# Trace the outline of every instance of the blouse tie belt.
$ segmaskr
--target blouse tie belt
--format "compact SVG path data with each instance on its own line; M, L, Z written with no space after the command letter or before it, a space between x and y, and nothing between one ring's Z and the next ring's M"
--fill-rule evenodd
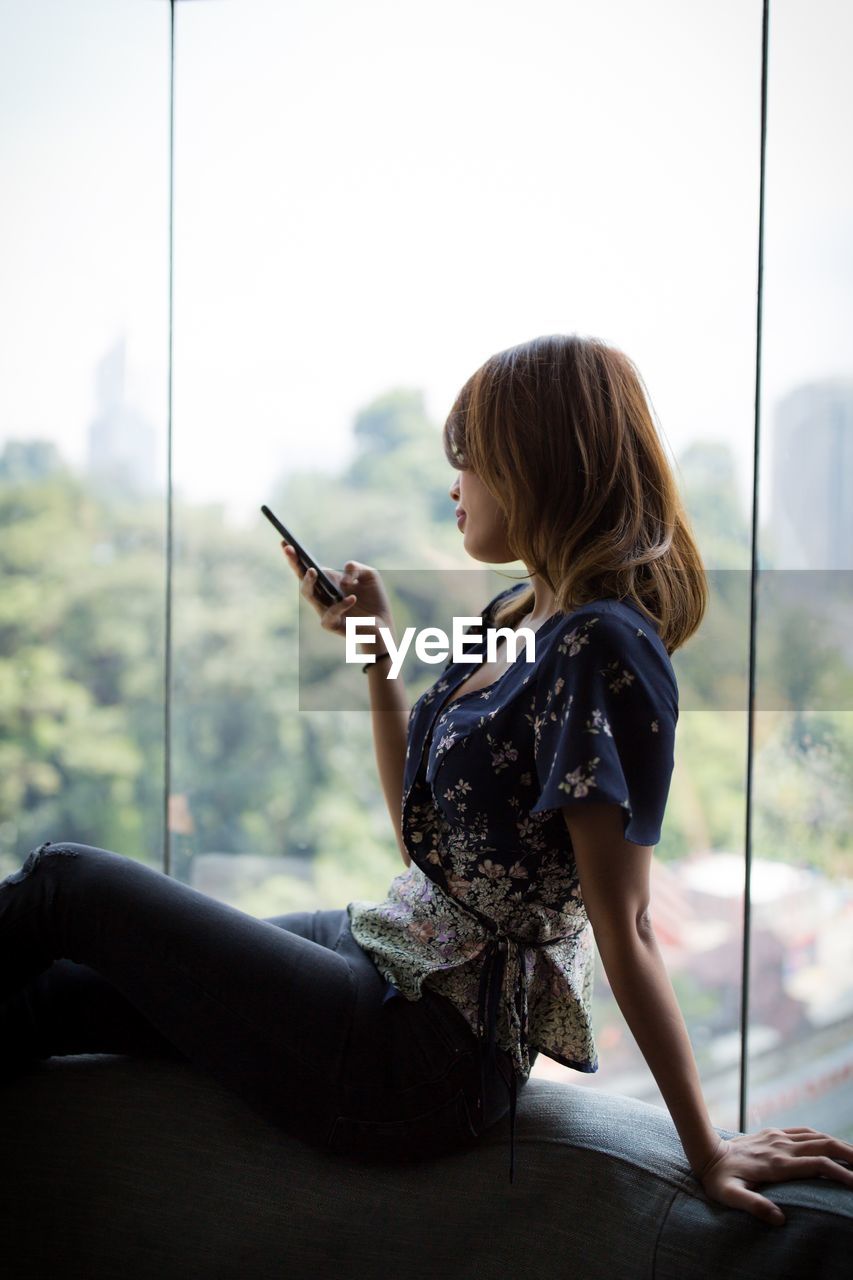
M481 1108L485 1108L487 1065L495 1071L497 1047L496 1037L498 1008L504 985L509 946L515 947L517 960L517 976L513 997L520 1027L521 1061L528 1059L529 1047L528 1028L528 991L525 952L527 948L544 946L565 940L566 935L541 941L520 940L492 929L484 950L485 959L480 976L478 1010L478 1032L481 1042L485 1034L486 1048L481 1054ZM509 1181L513 1183L514 1165L514 1144L517 1091L517 1077L513 1066L508 1084L511 1137Z

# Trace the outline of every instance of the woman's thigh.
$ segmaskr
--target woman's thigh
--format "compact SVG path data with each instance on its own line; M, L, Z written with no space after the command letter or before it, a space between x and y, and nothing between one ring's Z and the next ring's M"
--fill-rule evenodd
M128 1054L186 1060L186 1056L125 996L109 981L91 967L60 958L1 1005L0 1014L3 1047L0 1051L0 1063L5 1071L19 1068L36 1058L82 1054Z
M18 1053L19 1061L23 1062L34 1056L41 1058L79 1054L129 1054L186 1060L186 1054L152 1024L149 1018L109 980L90 966L67 959L58 959L3 1005L4 1044L8 1049L28 1047L29 1053ZM317 912L302 912L266 918L267 922L333 949L336 941L334 920L317 922ZM339 913L329 912L329 918Z
M372 1088L355 1089L337 1119L329 1138L330 1150L358 1159L411 1161L442 1154L472 1145L483 1131L505 1115L509 1107L509 1055L500 1050L494 1068L487 1068L483 1112L477 1108L481 1084L481 1050L479 1042L464 1018L446 997L423 985L421 998L412 1002L401 996L384 1004L386 1065Z
M63 992L76 1007L98 990L88 1025L101 1052L110 1042L107 1020L117 1017L119 1044L135 1035L151 1047L166 1043L270 1114L285 1119L313 1115L314 1129L335 1108L337 1091L344 1076L356 1013L371 1002L363 984L385 987L370 962L358 969L338 948L346 912L317 913L318 920L293 919L294 930L255 918L139 862L93 846L59 843L40 846L16 873L0 884L0 1009L11 1018L10 1008L32 999L57 1005ZM49 975L58 960L73 962L57 968L55 979ZM80 1038L64 1040L82 1049Z
M354 942L345 909L295 912L260 920L131 859L96 847L69 843L41 846L16 874L0 884L0 957L24 956L37 974L0 1007L0 1018L9 1042L23 1043L25 1023L37 1056L79 1052L132 1052L184 1058L217 1077L269 1117L312 1141L329 1141L333 1149L417 1155L470 1140L473 1097L480 1076L476 1042L461 1018L436 992L421 1001L383 1000L387 986L369 956ZM496 1082L493 1106L500 1106L501 1086Z

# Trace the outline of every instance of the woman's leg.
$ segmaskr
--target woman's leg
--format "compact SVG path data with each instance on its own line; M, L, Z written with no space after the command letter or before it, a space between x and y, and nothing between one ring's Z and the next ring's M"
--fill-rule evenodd
M35 1059L78 1054L127 1054L185 1059L184 1055L123 995L94 969L61 958L0 1005L0 1027L2 1031L0 1055L0 1079L12 1075Z
M38 1025L38 1004L56 1007L67 997L70 1009L55 1024L63 1043L83 1052L83 1028L74 1032L74 1008L95 997L85 1017L102 1053L106 1044L140 1046L144 1051L174 1050L237 1092L267 1116L313 1140L322 1139L340 1109L342 1083L350 1080L349 1063L374 1071L381 1048L371 1032L377 1028L383 982L367 956L362 966L336 948L346 940L340 912L294 913L293 930L251 916L143 864L103 849L81 844L49 842L31 853L19 871L0 882L0 1031L8 1032L26 1005ZM105 1038L105 1021L117 1015L116 1039ZM299 933L300 918L305 933L321 928L323 944ZM44 1022L41 1043L28 1046L37 1056L45 1054ZM118 994L112 999L102 981Z
M387 986L370 958L351 937L346 910L300 912L261 921L137 862L91 845L48 843L31 853L19 871L0 882L0 1045L6 1045L7 1062L71 1053L126 1052L185 1058L245 1098L260 1114L308 1140L341 1152L415 1159L470 1143L479 1070L476 1042L460 1015L441 997L425 988L422 1001L382 1000ZM504 1083L497 1075L489 1083L486 1126L506 1111Z
M124 1054L187 1060L185 1056L122 992L93 968L67 959L57 959L0 1007L0 1025L4 1029L0 1071L17 1068L35 1059L78 1054ZM318 930L316 918L320 913L303 911L265 918L268 922L326 946L334 947L334 930Z

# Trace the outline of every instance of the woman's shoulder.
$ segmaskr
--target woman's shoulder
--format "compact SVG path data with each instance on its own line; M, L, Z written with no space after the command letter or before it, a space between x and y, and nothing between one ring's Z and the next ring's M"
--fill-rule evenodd
M653 619L638 605L624 598L612 597L601 597L576 606L571 611L554 615L562 621L569 624L576 619L580 620L593 615L607 619L611 624L612 629L617 630L622 626L629 625L633 628L641 628L657 636L657 627Z
M671 660L660 638L656 624L639 606L619 598L605 597L581 604L569 612L556 614L541 627L542 654L541 671L544 676L557 670L562 674L573 670L581 674L591 665L598 666L617 661L624 662L643 674L654 675L677 690L677 686ZM540 639L537 632L537 648Z
M612 643L631 640L646 640L668 657L661 641L656 622L637 605L622 598L604 597L581 604L568 612L555 614L545 625L548 629L545 637L550 644L563 642L567 635L582 629Z

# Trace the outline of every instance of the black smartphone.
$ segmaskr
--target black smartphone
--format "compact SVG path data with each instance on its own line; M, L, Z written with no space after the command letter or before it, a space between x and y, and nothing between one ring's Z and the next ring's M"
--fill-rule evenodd
M298 560L303 569L314 568L317 574L314 587L314 594L321 602L328 606L341 601L345 598L336 585L320 567L299 542L278 519L266 505L262 505L260 510L279 532L288 544L293 546Z

